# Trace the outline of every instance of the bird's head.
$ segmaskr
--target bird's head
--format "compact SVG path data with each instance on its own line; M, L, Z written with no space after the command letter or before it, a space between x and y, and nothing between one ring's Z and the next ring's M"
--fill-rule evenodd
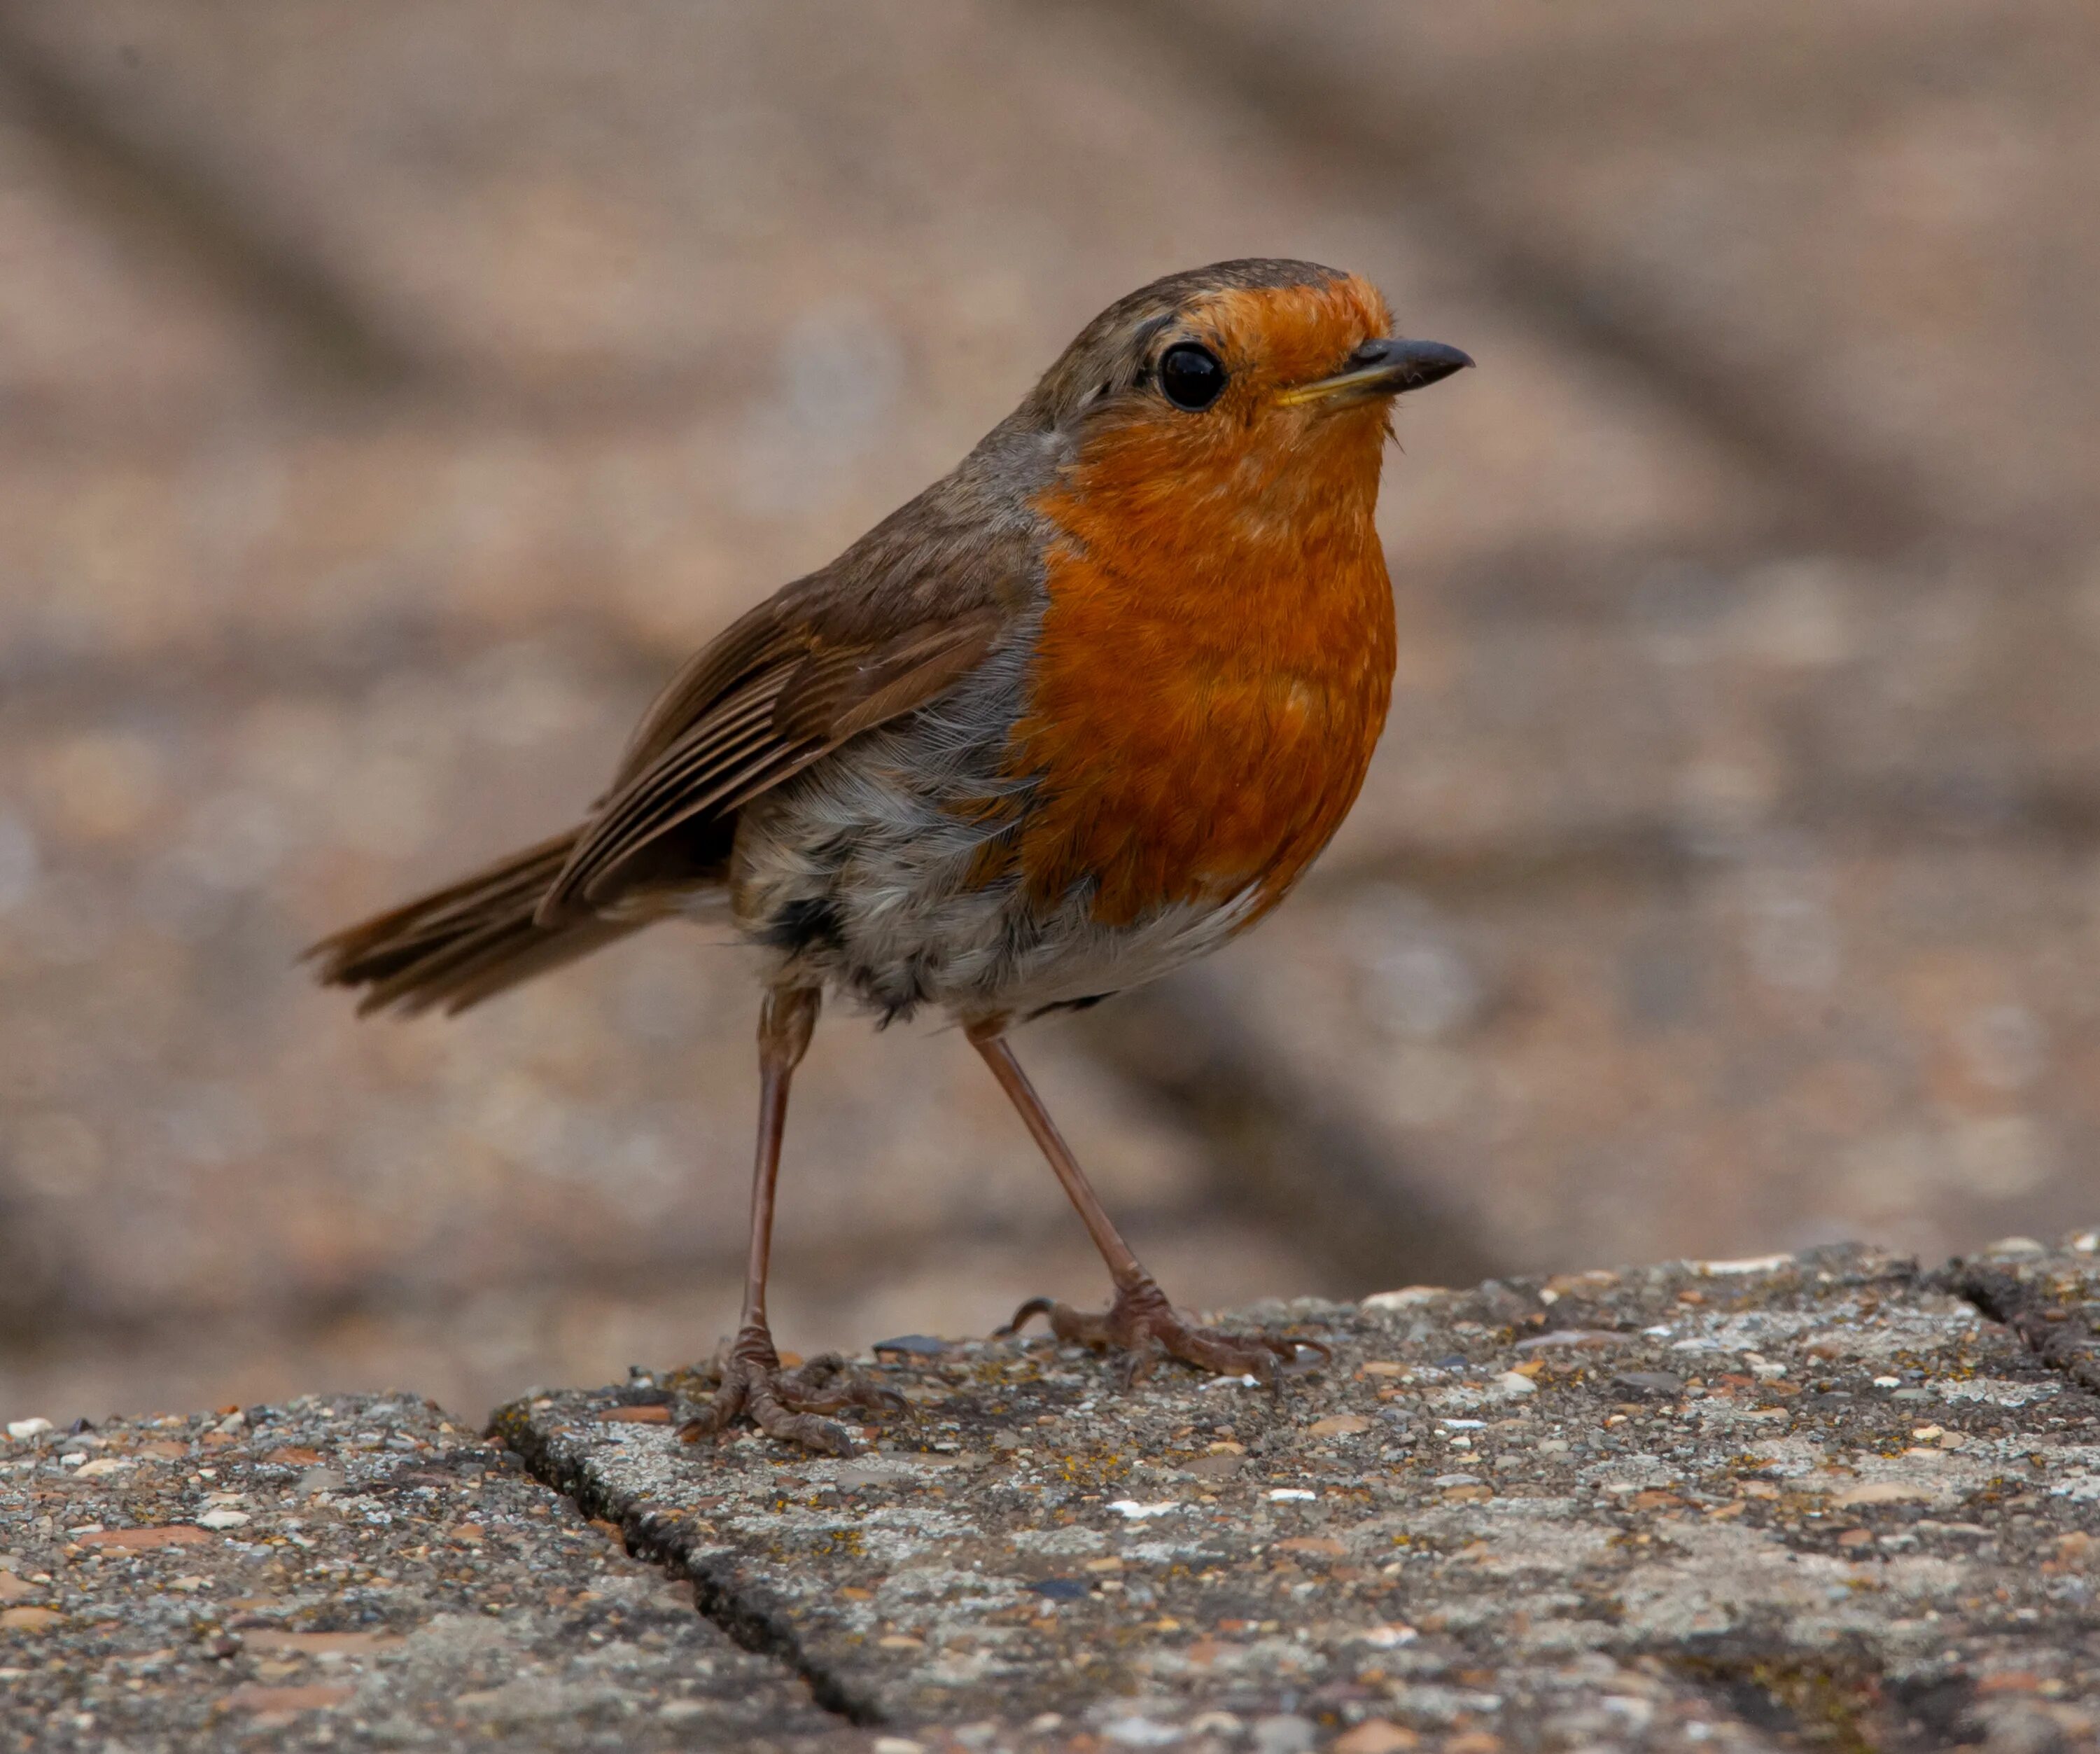
M1455 347L1393 337L1392 316L1379 290L1362 278L1305 262L1243 259L1167 276L1118 301L1091 322L1043 377L1021 409L1021 418L1065 440L1090 493L1128 496L1132 511L1173 501L1193 512L1207 501L1235 503L1244 514L1291 515L1312 500L1373 503L1392 398L1443 378L1473 363Z

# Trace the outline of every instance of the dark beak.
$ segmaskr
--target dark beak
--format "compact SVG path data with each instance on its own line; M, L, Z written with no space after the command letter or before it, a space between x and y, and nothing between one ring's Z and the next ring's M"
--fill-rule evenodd
M1370 342L1357 349L1340 373L1299 386L1282 394L1280 400L1286 403L1322 401L1338 397L1350 400L1396 395L1428 386L1475 364L1463 351L1441 343L1395 338Z

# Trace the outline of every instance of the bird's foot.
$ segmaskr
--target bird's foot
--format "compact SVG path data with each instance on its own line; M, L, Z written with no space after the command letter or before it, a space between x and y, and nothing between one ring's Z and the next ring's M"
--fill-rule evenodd
M770 1437L828 1455L845 1457L854 1453L854 1442L845 1427L823 1416L857 1408L873 1412L910 1412L903 1397L864 1380L839 1354L823 1354L792 1369L783 1366L767 1328L747 1326L716 1359L708 1374L719 1385L711 1400L697 1407L681 1394L673 1400L673 1417L681 1419L677 1436L687 1443L722 1433L741 1415Z
M1176 1310L1154 1281L1146 1275L1120 1288L1110 1309L1104 1314L1083 1313L1050 1298L1039 1297L1023 1304L999 1336L1012 1335L1035 1314L1044 1314L1057 1339L1117 1354L1125 1385L1142 1382L1162 1359L1170 1357L1215 1374L1249 1376L1273 1388L1280 1374L1311 1369L1330 1359L1330 1349L1320 1342L1264 1333L1236 1335L1197 1325ZM1298 1363L1301 1350L1317 1355L1310 1366Z

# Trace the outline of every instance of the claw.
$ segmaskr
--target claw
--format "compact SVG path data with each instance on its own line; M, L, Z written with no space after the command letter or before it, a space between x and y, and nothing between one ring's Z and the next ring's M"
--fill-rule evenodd
M744 1329L712 1369L720 1386L709 1403L692 1410L678 1428L677 1437L686 1443L721 1433L741 1414L767 1436L842 1458L854 1454L854 1440L843 1427L818 1416L855 1408L889 1412L911 1410L901 1396L861 1379L838 1354L823 1354L793 1371L782 1367L769 1333L761 1327ZM677 1404L680 1410L693 1406L681 1396Z
M1045 1297L1036 1297L1028 1300L1020 1306L1008 1323L994 1331L990 1338L1003 1338L1013 1336L1034 1317L1039 1314L1049 1318L1057 1306L1056 1300Z
M1120 1288L1110 1310L1101 1314L1079 1311L1048 1297L1034 1297L1021 1306L1012 1319L994 1337L1011 1336L1038 1314L1046 1316L1053 1336L1062 1342L1118 1353L1118 1379L1126 1389L1144 1383L1163 1359L1171 1358L1220 1375L1248 1375L1274 1389L1280 1376L1307 1374L1331 1362L1331 1350L1322 1342L1260 1333L1240 1336L1198 1326L1175 1310L1154 1282L1145 1278ZM1314 1355L1309 1363L1300 1360L1307 1352Z

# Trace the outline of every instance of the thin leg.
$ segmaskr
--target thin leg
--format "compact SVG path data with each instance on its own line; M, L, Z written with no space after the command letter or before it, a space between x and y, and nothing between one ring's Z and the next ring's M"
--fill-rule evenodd
M750 1209L748 1251L741 1323L744 1329L767 1330L766 1294L777 1179L792 1074L806 1053L820 1007L821 991L810 987L769 990L762 1007L758 1036L761 1079L761 1096Z
M818 1416L851 1407L902 1407L902 1398L853 1378L836 1354L820 1356L794 1372L783 1370L770 1330L765 1298L776 1184L792 1075L808 1048L820 1005L820 989L791 987L768 992L758 1031L761 1092L751 1202L749 1246L741 1321L736 1338L718 1363L721 1386L712 1401L683 1422L679 1435L687 1442L720 1432L742 1412L768 1435L836 1456L853 1453L852 1440L840 1426Z
M1198 1326L1180 1314L1120 1235L1004 1037L1004 1018L969 1025L965 1032L1014 1104L1080 1217L1110 1270L1116 1296L1105 1315L1087 1314L1048 1298L1030 1299L1003 1332L1012 1332L1037 1313L1045 1314L1059 1339L1127 1354L1130 1380L1140 1380L1162 1357L1170 1356L1219 1374L1249 1374L1273 1385L1279 1359L1291 1363L1302 1348L1325 1358L1328 1350L1319 1343L1268 1335L1233 1336Z

